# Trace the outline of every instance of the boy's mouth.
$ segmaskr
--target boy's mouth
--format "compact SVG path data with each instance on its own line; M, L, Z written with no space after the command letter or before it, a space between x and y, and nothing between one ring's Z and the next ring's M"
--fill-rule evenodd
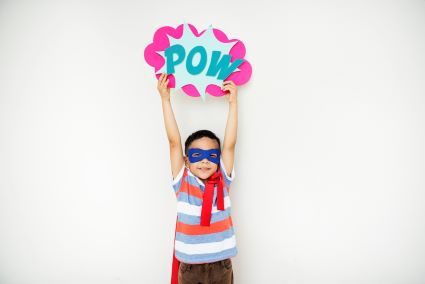
M208 171L212 168L198 168L199 170L204 171Z

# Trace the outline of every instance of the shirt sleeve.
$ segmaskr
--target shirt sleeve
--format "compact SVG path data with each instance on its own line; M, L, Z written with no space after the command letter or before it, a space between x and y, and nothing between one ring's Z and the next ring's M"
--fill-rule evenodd
M176 195L180 187L181 186L183 173L184 173L185 166L184 163L181 169L175 178L171 180L172 186L174 190L174 191Z
M234 165L233 167L229 177L227 174L225 168L224 163L221 157L220 158L220 169L224 178L226 186L229 188L231 183L233 180L235 176Z

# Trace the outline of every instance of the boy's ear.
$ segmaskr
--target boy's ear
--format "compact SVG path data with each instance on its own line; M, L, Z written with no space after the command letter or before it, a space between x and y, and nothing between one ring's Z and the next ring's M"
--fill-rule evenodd
M186 168L187 167L189 167L189 162L188 157L184 156L184 160Z

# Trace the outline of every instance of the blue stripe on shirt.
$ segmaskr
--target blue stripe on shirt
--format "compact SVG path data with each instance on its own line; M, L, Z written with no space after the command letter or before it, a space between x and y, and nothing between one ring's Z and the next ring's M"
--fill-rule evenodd
M179 212L177 213L178 217L178 221L179 221L185 224L192 225L199 225L200 223L200 216L195 216L189 215ZM211 224L216 222L221 221L229 217L231 213L231 208L229 207L224 210L225 211L220 210L217 212L211 214L211 220L210 222Z
M210 263L208 262L213 262L229 258L236 256L237 252L238 252L236 247L233 247L233 248L222 251L217 253L199 254L190 255L188 254L182 253L176 250L175 253L176 258L182 262L186 263L201 262Z
M215 233L200 235L188 235L178 232L176 234L176 240L180 241L187 244L209 243L210 242L219 242L231 237L234 235L234 231L233 227L230 228L224 231Z

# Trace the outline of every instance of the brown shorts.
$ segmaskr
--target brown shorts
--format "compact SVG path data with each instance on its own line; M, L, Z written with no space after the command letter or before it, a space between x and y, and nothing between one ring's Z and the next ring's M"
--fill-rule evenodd
M180 262L179 270L178 275L178 284L233 284L233 275L232 262L230 258L216 262L199 264L191 264Z

